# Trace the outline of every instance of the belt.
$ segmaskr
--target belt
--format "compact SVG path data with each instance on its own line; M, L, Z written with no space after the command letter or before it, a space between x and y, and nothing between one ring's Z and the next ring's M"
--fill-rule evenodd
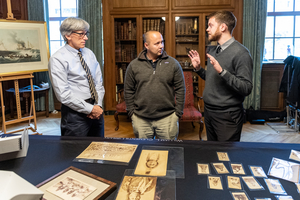
M93 98L90 98L85 100L86 102L91 104L94 105L95 101Z

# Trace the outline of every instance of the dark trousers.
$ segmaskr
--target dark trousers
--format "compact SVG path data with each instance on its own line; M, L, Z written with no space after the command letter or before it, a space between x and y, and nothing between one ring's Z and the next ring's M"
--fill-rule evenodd
M61 135L64 136L81 136L104 137L104 119L102 114L100 118L101 119L91 119L87 117L87 114L80 113L62 104L61 111Z
M243 109L237 110L238 111L222 112L217 112L207 111L207 109L204 109L204 118L207 136L207 140L210 141L240 141L241 133L244 120L244 114Z

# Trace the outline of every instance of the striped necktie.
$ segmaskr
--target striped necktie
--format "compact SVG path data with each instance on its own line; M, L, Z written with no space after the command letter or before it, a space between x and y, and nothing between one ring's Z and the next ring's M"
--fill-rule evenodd
M220 45L218 45L216 49L216 54L220 53L222 49Z
M87 75L89 86L90 91L92 99L94 99L96 104L98 104L98 95L96 90L95 87L94 81L89 68L83 58L82 55L81 51L78 51L78 54L80 58L80 61Z

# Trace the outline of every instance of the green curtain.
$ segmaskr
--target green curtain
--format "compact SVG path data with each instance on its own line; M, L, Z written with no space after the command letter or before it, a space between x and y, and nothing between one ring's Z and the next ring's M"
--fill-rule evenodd
M44 0L27 0L28 14L28 20L35 21L45 21L44 16L44 2L47 6L47 0L45 3ZM47 71L45 72L39 72L33 73L34 77L33 79L33 83L34 85L38 85L38 87L41 82L49 83L50 88L49 91L49 111L53 111L54 110L54 106L53 93L52 87L48 72ZM36 102L35 103L36 111L40 111L45 110L45 96L35 94L35 98ZM48 42L49 40L49 33L48 35Z
M261 73L263 57L264 50L265 32L267 12L267 0L244 0L243 11L243 43L249 50L252 56L253 60L253 89L251 94L245 99L244 104L244 108L247 109L252 106L255 110L260 110L261 86Z

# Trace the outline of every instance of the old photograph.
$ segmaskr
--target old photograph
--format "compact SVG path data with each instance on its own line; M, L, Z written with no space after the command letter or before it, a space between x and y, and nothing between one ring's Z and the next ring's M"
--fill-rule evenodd
M86 198L88 196L94 191L96 190L96 188L88 184L75 179L71 177L66 177L66 178L56 183L47 189L47 191L63 199L76 200L82 200Z
M300 151L292 150L291 151L289 159L295 160L300 162Z
M246 173L245 172L242 164L236 164L232 163L230 164L232 171L232 173L235 174L241 174L245 175Z
M199 175L203 174L208 175L206 174L210 174L209 164L201 164L197 163L198 173Z
M218 174L228 174L229 172L223 163L212 163L213 166L215 170Z
M221 182L221 177L217 176L208 176L208 185L209 189L212 189L223 190L222 181Z
M251 171L253 176L258 177L265 177L265 178L267 177L262 167L258 166L249 166L249 167Z
M137 175L141 175L160 176L164 176L166 175L168 159L168 151L162 150L142 150L142 151L139 158L137 166L136 166L134 174Z
M230 161L229 157L227 152L217 152L217 154L219 161Z
M242 186L241 184L240 177L231 176L227 176L227 181L229 190L230 189L235 189L242 190Z
M242 178L245 183L250 190L260 190L264 189L262 185L252 176L243 176Z
M274 179L264 179L268 188L270 192L270 193L281 194L286 194L285 190L284 189L279 181L280 180Z
M245 192L231 192L232 195L234 200L249 200L249 199Z
M101 142L92 142L80 155L75 158L80 159L93 159L98 160L113 161L129 163L138 145L128 144L119 143Z
M157 181L157 177L149 177L129 176L124 176L124 178L121 184L119 191L117 195L116 200L132 200L130 199L139 200L154 200L155 196L155 190Z

